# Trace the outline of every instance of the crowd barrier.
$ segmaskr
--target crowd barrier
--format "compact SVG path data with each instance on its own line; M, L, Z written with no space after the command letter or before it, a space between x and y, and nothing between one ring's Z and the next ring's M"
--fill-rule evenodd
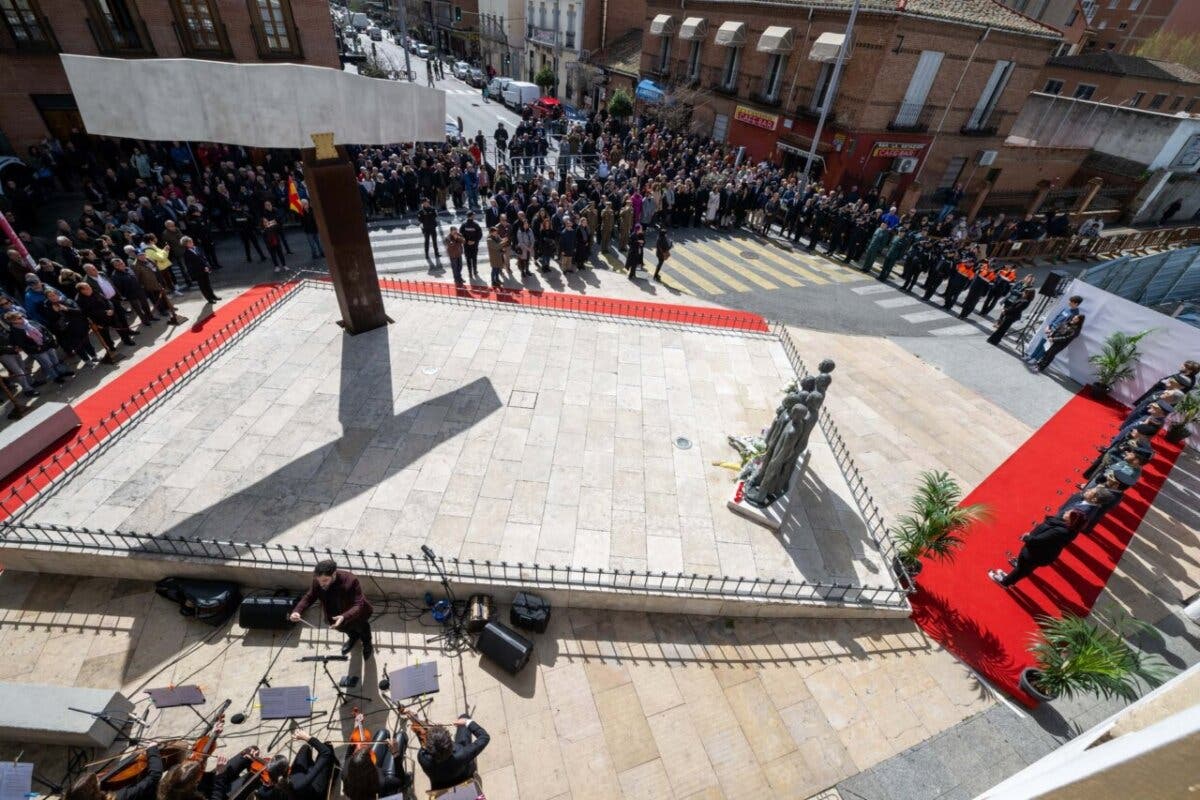
M1015 262L1027 262L1039 259L1062 263L1069 262L1103 259L1131 253L1142 254L1154 250L1163 250L1200 244L1200 227L1182 227L1178 228L1160 229L1096 237L1075 236L1028 240L1005 241L994 244L988 250L989 258Z

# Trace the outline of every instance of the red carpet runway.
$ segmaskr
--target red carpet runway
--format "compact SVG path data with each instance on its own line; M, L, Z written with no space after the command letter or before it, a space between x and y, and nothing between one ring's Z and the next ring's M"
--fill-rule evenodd
M1029 530L1048 513L1054 513L1082 480L1080 473L1096 455L1096 446L1109 440L1129 410L1108 399L1093 399L1086 389L1072 399L965 499L965 503L984 503L991 509L992 519L971 529L966 543L951 562L927 562L918 579L919 589L912 597L913 619L929 634L989 680L1028 707L1036 703L1018 688L1019 671L1033 663L1026 649L1036 627L1034 616L1044 614L1059 616L1064 610L1082 614L1090 611L1163 484L1183 447L1154 438L1155 459L1145 467L1141 479L1089 534L1078 536L1056 564L1041 569L1008 591L988 580L987 571L996 568L1007 570L1006 550L1015 554L1020 548L1019 536Z

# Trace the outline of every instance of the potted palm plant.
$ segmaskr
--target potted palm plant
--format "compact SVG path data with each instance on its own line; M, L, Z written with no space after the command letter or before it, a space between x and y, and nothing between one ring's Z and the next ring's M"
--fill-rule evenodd
M1108 699L1116 697L1130 702L1139 696L1139 680L1151 687L1159 685L1165 676L1166 664L1158 656L1145 653L1130 643L1127 637L1134 633L1153 630L1149 626L1126 615L1110 620L1098 613L1087 619L1068 613L1061 618L1038 616L1039 627L1029 648L1036 665L1023 669L1020 678L1021 689L1042 702L1089 693Z
M916 491L909 503L909 513L899 516L893 528L893 535L897 549L892 568L901 584L915 578L922 568L921 558L930 557L940 560L951 558L956 550L964 543L966 530L973 524L986 518L988 511L983 504L961 505L962 490L958 483L945 471L922 471Z
M1180 442L1186 439L1191 432L1190 426L1200 415L1200 390L1195 390L1185 395L1183 399L1176 403L1174 410L1170 418L1168 427L1165 437L1169 442Z
M1091 355L1088 360L1096 369L1096 377L1092 384L1093 389L1101 394L1108 394L1115 385L1133 377L1135 366L1141 355L1138 345L1142 339L1149 335L1151 331L1147 330L1136 334L1128 334L1118 331L1112 333L1105 340L1099 352Z

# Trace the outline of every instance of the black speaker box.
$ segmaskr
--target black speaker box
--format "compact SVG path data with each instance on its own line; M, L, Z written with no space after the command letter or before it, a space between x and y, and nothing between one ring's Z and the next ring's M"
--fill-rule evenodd
M290 628L292 624L287 618L298 601L298 597L281 595L273 596L249 596L240 604L238 621L241 627L248 629L263 629L278 630Z
M478 650L486 657L510 674L516 674L526 665L532 653L533 643L525 637L500 623L492 621L487 624L480 633L476 645Z
M1057 297L1061 295L1072 278L1070 274L1063 271L1056 270L1048 273L1045 277L1043 284L1039 290L1039 294L1049 297Z
M515 597L510 610L510 623L519 628L544 634L550 621L551 607L549 602L537 595L525 592L518 592Z

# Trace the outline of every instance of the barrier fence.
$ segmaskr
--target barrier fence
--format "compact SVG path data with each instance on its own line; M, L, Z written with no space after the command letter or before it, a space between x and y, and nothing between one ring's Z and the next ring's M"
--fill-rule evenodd
M1200 226L1183 228L1161 229L1096 237L1073 236L1032 240L1020 240L995 243L989 247L988 258L1019 262L1039 259L1066 262L1111 258L1129 253L1142 254L1151 250L1161 250L1200 244Z

